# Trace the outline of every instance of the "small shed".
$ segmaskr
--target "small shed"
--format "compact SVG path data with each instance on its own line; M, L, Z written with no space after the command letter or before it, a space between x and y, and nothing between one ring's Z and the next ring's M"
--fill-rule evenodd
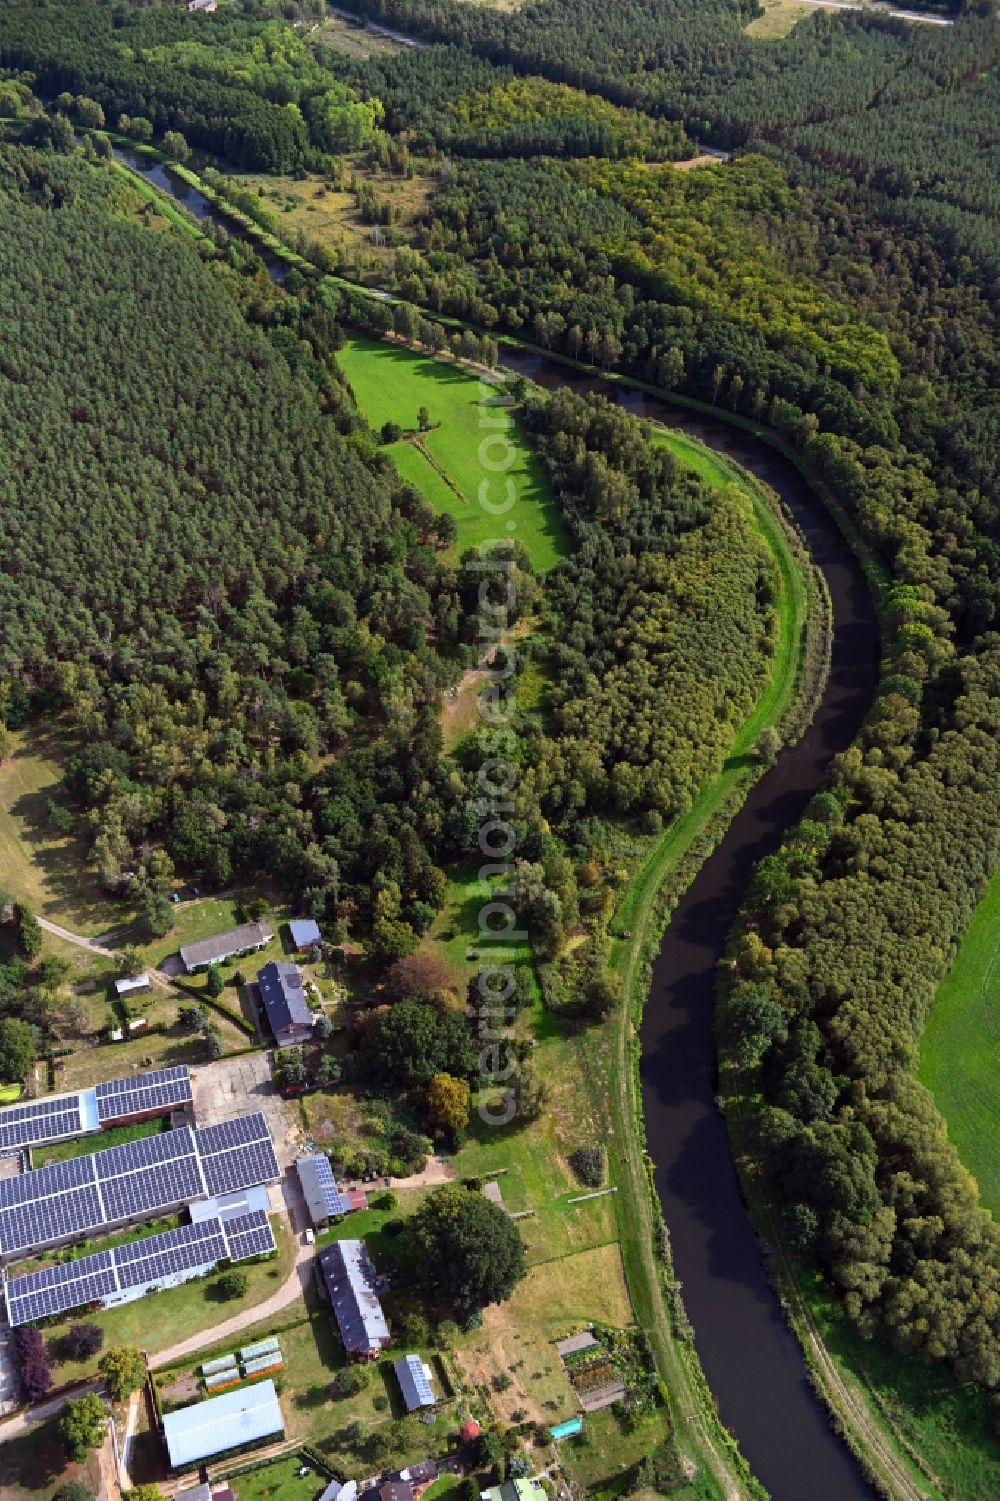
M135 994L149 991L152 987L148 973L118 979L114 982L116 994L119 999Z
M291 943L294 950L298 952L304 952L321 943L321 933L318 925L313 919L294 919L288 922L288 929Z

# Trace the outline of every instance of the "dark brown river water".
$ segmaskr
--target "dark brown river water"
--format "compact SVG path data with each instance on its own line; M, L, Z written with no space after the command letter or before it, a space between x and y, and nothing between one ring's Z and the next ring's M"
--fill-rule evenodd
M830 759L852 741L873 699L879 662L876 613L860 564L831 517L794 466L761 440L731 425L611 383L574 378L571 371L551 361L505 354L503 364L547 385L599 390L637 413L683 429L751 471L777 491L797 521L827 582L833 609L834 633L830 679L809 730L758 783L675 910L655 965L641 1029L641 1077L647 1144L699 1357L725 1424L733 1431L753 1470L776 1501L870 1501L873 1493L810 1388L800 1347L784 1321L742 1198L723 1120L715 1107L716 1069L713 1010L716 968L758 859L774 850L824 781Z

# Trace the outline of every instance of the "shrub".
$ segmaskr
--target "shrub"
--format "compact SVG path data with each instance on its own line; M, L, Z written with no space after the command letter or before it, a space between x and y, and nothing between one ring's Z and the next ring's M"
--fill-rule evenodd
M220 1299L228 1301L243 1297L249 1288L249 1277L246 1271L240 1268L232 1268L222 1273L216 1284L216 1291Z
M372 1377L372 1368L366 1364L352 1364L344 1367L337 1372L331 1384L331 1390L335 1396L346 1397L354 1395L362 1391L370 1384Z
M37 1329L26 1327L15 1330L13 1338L14 1351L18 1362L22 1389L26 1398L30 1401L38 1400L50 1390L53 1383L43 1336Z
M578 1149L569 1156L569 1164L580 1182L586 1187L597 1188L603 1183L605 1162L603 1147L593 1146Z
M103 1346L105 1336L103 1328L95 1324L81 1322L72 1324L61 1343L67 1357L77 1361L83 1361L97 1354Z

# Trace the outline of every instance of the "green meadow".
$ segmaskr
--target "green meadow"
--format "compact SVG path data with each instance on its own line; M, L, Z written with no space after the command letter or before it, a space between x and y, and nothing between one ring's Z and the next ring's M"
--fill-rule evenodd
M954 965L939 988L921 1046L919 1078L931 1091L964 1164L976 1176L984 1204L1000 1219L1000 1156L995 1148L1000 1132L1000 874L994 878L962 941Z
M389 448L401 476L414 486L437 512L450 512L457 525L456 552L511 536L524 544L538 573L546 573L568 552L568 544L562 519L539 463L499 392L484 400L478 378L451 362L420 355L397 345L351 336L337 358L355 396L359 408L376 433L389 420L398 424L407 436ZM480 487L486 482L485 498L489 504L501 504L509 494L507 480L513 486L514 504L501 515L492 514L482 505ZM424 434L417 432L420 407L426 407L432 427Z

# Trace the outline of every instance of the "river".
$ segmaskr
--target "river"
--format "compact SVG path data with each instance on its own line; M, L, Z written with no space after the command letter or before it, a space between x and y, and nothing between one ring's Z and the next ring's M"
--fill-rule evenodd
M878 622L861 566L830 515L791 462L742 429L610 382L579 377L555 362L504 353L503 364L550 387L567 383L577 390L598 390L637 413L682 429L754 473L778 493L801 528L830 591L834 628L830 677L810 729L759 781L676 908L655 964L641 1028L640 1071L648 1148L697 1351L723 1421L733 1431L754 1472L776 1501L870 1501L873 1494L807 1381L803 1355L767 1279L765 1263L742 1198L724 1121L716 1108L716 1056L713 1027L715 973L757 860L774 850L824 781L831 757L851 743L874 696L878 666Z
M114 157L147 179L163 192L169 194L199 222L206 222L224 230L231 238L239 239L251 246L263 262L272 281L281 282L286 278L291 268L288 262L262 244L236 221L219 209L201 192L176 175L168 165L129 148L114 147Z
M723 1420L775 1501L871 1501L872 1492L808 1384L802 1351L780 1312L741 1194L724 1122L716 1107L716 1058L713 1023L715 973L757 860L775 849L824 781L831 758L851 743L874 696L878 666L878 630L874 607L860 564L829 514L792 463L760 439L730 424L600 378L578 375L553 360L504 350L501 364L546 386L601 391L630 410L689 433L757 475L778 493L798 524L826 580L832 604L834 630L830 678L808 732L755 785L724 836L676 907L657 958L642 1023L640 1072L649 1152L699 1357ZM164 166L127 150L115 155L178 199L190 212L255 245L276 281L286 273L286 265Z

